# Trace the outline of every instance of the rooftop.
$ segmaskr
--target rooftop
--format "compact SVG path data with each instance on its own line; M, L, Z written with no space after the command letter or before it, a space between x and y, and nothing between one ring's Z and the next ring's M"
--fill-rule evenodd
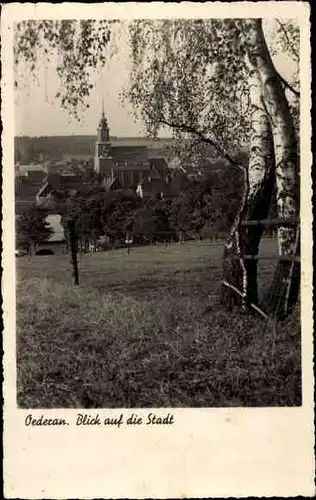
M82 180L81 176L73 175L48 174L44 182L48 184L52 187L57 190L62 189L72 189L80 187L82 184Z
M38 171L42 171L47 172L47 166L43 164L35 163L17 163L16 166L16 170L20 171L21 172Z

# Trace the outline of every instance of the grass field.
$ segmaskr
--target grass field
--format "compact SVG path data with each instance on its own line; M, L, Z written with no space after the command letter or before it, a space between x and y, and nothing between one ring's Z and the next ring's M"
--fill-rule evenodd
M222 245L204 241L162 246L141 247L132 249L129 255L123 250L81 256L79 260L80 276L80 287L73 286L68 256L54 256L17 259L17 347L18 405L25 408L171 407L284 406L301 404L300 321L299 308L285 321L276 325L272 320L265 321L257 316L242 315L238 310L227 311L217 303L221 277ZM275 263L261 261L260 276L264 288L271 277ZM262 251L270 255L276 252L273 240L265 240Z

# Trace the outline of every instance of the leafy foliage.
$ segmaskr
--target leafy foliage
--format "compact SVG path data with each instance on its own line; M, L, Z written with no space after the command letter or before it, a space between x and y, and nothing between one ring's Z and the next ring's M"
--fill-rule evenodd
M239 19L175 19L171 20L137 20L129 23L130 43L133 66L131 74L131 84L125 95L133 104L137 113L145 122L148 132L155 135L163 124L174 128L175 136L192 134L218 144L219 148L230 151L242 142L246 141L249 135L249 89L247 83L249 71L246 58L246 48ZM89 106L87 101L93 87L92 75L106 65L117 49L115 45L115 35L122 27L122 21L114 20L27 20L16 24L14 50L16 69L22 69L24 62L35 77L38 61L55 66L60 80L60 88L57 96L62 106L79 119L80 112ZM281 51L286 53L296 65L292 84L297 87L299 54L299 29L292 20L277 20L270 39L269 48L272 55ZM16 86L23 79L16 72Z
M87 191L79 192L74 196L70 197L64 205L63 210L62 222L65 228L67 227L67 222L70 218L75 219L77 236L82 240L94 240L106 234L114 241L115 239L122 240L131 227L133 220L133 213L139 207L140 201L134 192L120 190L112 191L108 191L104 188L97 186L93 186Z
M75 219L78 237L83 241L94 240L106 234L111 240L123 243L127 233L133 234L134 242L143 243L155 241L170 241L170 237L175 238L178 233L184 233L188 237L195 237L205 230L214 234L218 232L227 231L232 222L239 205L243 187L242 178L239 171L231 167L227 169L210 173L208 177L189 182L185 190L181 190L177 195L170 198L162 199L155 197L140 199L133 191L125 190L119 190L109 191L102 187L95 185L60 200L60 209L63 214L62 220L66 231L68 218Z
M129 97L144 121L149 133L156 134L162 124L176 128L175 134L196 132L218 144L225 144L228 150L233 150L241 141L246 139L248 131L247 81L248 70L244 60L244 49L238 25L234 20L180 20L138 20L131 24L130 30L132 43L133 67Z
M17 242L18 246L25 246L30 247L31 245L35 245L45 241L52 235L53 231L48 222L46 221L47 213L44 211L35 207L32 207L21 214L17 221L16 228L17 238Z
M198 234L206 230L214 235L224 231L226 233L232 223L239 206L243 187L242 177L238 171L231 167L220 172L214 172L205 179L193 182L191 187L177 197L173 199L168 208L170 224L173 229L178 232ZM226 179L230 179L229 183Z
M133 228L132 233L134 237L134 241L137 243L143 243L163 241L169 241L171 237L175 238L175 232L172 232L166 208L161 200L155 199L148 202L136 212L133 222Z
M179 141L203 141L212 144L220 154L233 161L232 155L249 141L251 116L250 109L249 81L250 67L247 52L247 25L240 19L203 19L189 20L177 19L175 20L137 20L130 25L133 65L129 92L127 94L134 106L137 115L145 122L148 133L156 135L161 127L166 125L171 127ZM291 56L291 47L295 53L292 59L298 68L296 53L298 52L298 29L292 21L285 23L279 22L271 39L272 46L283 48ZM294 100L293 107L297 109L299 102ZM288 82L282 79L283 84L289 89Z
M89 106L86 101L93 87L91 80L93 70L100 70L106 63L111 54L105 53L111 39L113 25L118 22L114 20L49 20L45 19L40 21L29 20L18 23L15 28L15 37L14 52L16 68L18 68L21 62L25 61L32 72L35 73L37 63L39 59L47 65L54 65L60 80L60 88L56 97L60 98L62 107L69 111L79 120L80 111ZM16 87L18 84L18 79L16 79Z
M282 217L297 211L296 202L297 151L293 114L298 125L298 99L289 107L285 92L289 91L298 98L300 93L288 82L278 74L270 56L279 48L291 56L297 65L299 61L298 52L299 33L293 21L286 23L279 21L275 33L275 49L269 49L262 26L262 19L163 19L159 20L136 20L130 24L130 33L133 65L130 85L126 95L145 124L148 134L156 137L162 126L171 127L179 143L185 141L189 142L189 155L195 164L199 162L198 140L212 145L221 156L244 171L244 196L230 237L234 237L235 245L229 240L227 247L231 248L232 256L224 259L236 262L235 256L244 254L240 244L240 220L252 211L244 210L252 201L252 186L260 183L249 184L249 176L246 168L234 161L234 154L244 146L254 134L252 126L253 99L251 93L252 78L256 76L258 83L255 94L257 107L262 104L263 114L267 115L273 138L275 161L278 169L276 176L278 216ZM63 107L76 111L90 93L89 71L106 61L100 54L100 47L108 44L111 37L110 25L106 25L106 34L91 21L80 22L68 21L52 24L43 22L36 33L33 22L28 21L24 30L16 30L21 35L16 44L16 54L22 54L28 62L36 60L35 47L43 48L43 40L58 50L57 72L64 88L61 102ZM193 215L195 230L200 230L203 220L211 218L213 196L206 191L202 196L191 195L194 204L186 199L187 206L194 206ZM278 233L280 254L293 251L293 233L280 227ZM243 270L236 273L245 287L247 281L245 267L239 259ZM258 179L266 168L266 161L257 167ZM258 147L257 156L265 157L263 150ZM231 280L232 272L228 268L226 279ZM242 296L244 301L248 294L244 290ZM101 218L98 214L97 219L99 225Z

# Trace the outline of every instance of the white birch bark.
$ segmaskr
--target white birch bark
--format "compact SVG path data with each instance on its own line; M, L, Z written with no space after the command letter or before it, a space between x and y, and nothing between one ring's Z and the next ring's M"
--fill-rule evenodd
M293 120L290 111L283 87L273 64L265 39L261 19L243 20L247 41L249 58L252 64L256 68L261 79L264 103L270 120L273 137L276 168L277 208L279 218L297 218L299 214L298 173L297 145ZM295 253L296 229L285 225L278 228L278 238L279 256L285 256Z
M248 170L249 193L248 196L249 201L257 195L262 187L267 175L268 175L272 166L274 166L274 160L272 138L269 120L266 110L263 103L262 88L260 77L256 71L253 71L249 81L250 85L251 115L251 127L250 150Z
M276 179L277 203L277 210L279 219L298 219L299 215L298 160L297 144L294 123L280 78L273 64L265 39L260 19L242 20L243 29L247 42L247 49L250 62L257 71L261 79L263 100L270 121L274 147ZM300 278L300 263L289 262L281 257L295 256L299 251L299 225L289 225L284 223L278 226L277 234L278 238L279 259L271 286L265 301L265 307L267 311L272 313L278 317L285 317L296 304L299 292Z
M263 103L262 88L260 76L256 70L252 70L250 79L251 119L251 128L250 149L248 171L248 193L246 218L249 220L259 220L266 219L269 209L274 181L274 173L275 167L272 134L269 119ZM259 252L259 246L263 231L263 226L254 226L246 227L245 234L244 253L247 255L257 256ZM247 295L250 301L256 304L258 302L257 267L257 260L245 260L247 281Z
M268 213L273 185L274 165L274 159L271 129L269 119L262 101L262 89L261 80L257 71L251 68L250 87L250 93L251 133L249 162L244 179L245 185L243 202L231 231L229 238L225 245L224 260L224 286L229 287L235 294L239 293L239 297L242 307L253 306L258 303L257 276L257 260L244 260L245 254L254 256L258 254L262 230L262 226L242 226L243 221L255 219L265 219ZM239 302L226 296L227 291L222 294L222 302L232 306Z

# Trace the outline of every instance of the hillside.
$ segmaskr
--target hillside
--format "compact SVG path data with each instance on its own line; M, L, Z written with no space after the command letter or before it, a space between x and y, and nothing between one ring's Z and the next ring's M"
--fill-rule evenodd
M23 136L15 137L15 155L16 161L25 162L37 160L43 155L51 159L61 159L65 156L68 157L72 155L93 156L96 138L96 135L73 135L71 136L51 136L33 137ZM161 152L166 146L172 142L172 138L165 138L156 140L138 137L111 137L111 142L113 146L146 146L149 150Z
M80 287L73 287L68 255L18 259L17 265L17 396L19 408L95 408L194 407L297 406L301 404L300 341L299 309L285 321L278 324L232 310L223 309L217 301L222 274L222 243L216 244L205 240L201 242L133 248L128 255L124 249L84 256L80 261ZM274 269L270 262L263 260L260 264L261 293L265 292ZM275 240L263 240L262 251L264 255L274 255L277 251Z

